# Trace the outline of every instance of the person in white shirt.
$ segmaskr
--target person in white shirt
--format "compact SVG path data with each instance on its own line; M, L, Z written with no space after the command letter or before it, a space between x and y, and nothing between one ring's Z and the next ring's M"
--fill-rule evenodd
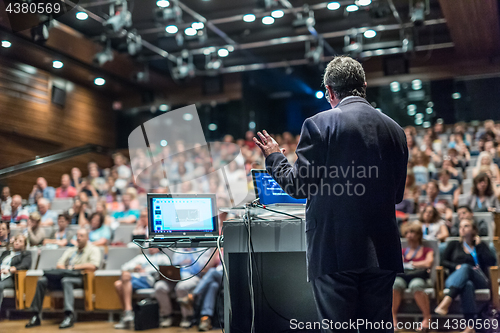
M134 290L153 288L156 279L155 275L157 273L155 267L163 266L171 265L170 259L157 248L148 248L147 258L153 263L154 268L142 254L138 255L131 260L122 265L122 271L121 278L115 282L115 288L121 301L124 312L120 322L114 326L117 329L125 329L130 328L134 320L134 315L132 309L132 295Z

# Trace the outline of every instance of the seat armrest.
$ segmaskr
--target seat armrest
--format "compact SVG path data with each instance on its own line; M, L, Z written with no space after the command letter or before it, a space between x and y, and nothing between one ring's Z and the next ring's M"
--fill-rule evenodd
M27 270L20 270L15 272L15 295L16 309L21 310L25 308L25 304L24 300L25 294L25 280L27 272Z
M438 304L444 297L444 271L443 266L437 266L436 269L436 287L435 285L436 293L436 297Z
M491 297L493 306L497 309L500 309L499 291L498 276L499 275L498 270L498 266L491 266L489 269L491 285L490 287L492 295Z
M96 270L94 274L95 277L106 276L116 276L120 277L122 273L122 271L120 270Z
M94 292L94 279L95 275L94 271L89 270L85 270L84 273L84 288L85 310L88 311L92 311L94 308L93 298Z

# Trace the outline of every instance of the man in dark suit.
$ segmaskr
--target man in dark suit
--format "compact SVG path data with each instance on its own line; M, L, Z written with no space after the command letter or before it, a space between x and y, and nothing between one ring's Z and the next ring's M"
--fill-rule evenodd
M296 198L307 198L306 211L306 227L308 279L311 283L320 320L328 320L332 325L323 332L339 331L350 332L393 332L391 307L393 283L397 272L403 272L400 237L395 216L395 205L403 200L408 156L405 133L401 127L389 117L374 109L365 99L366 84L364 71L360 63L348 57L336 57L328 65L324 75L327 97L333 109L319 113L305 120L296 151L297 159L293 166L289 164L275 140L265 131L253 139L265 154L267 170L286 192ZM358 319L364 319L366 326L345 325ZM378 325L384 323L383 330L369 324Z

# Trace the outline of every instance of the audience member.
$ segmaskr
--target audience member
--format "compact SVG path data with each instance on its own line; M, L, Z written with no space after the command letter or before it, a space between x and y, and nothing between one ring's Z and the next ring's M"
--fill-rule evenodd
M478 230L478 235L482 237L488 236L489 230L486 220L479 220L475 217L471 208L466 205L462 205L457 208L457 216L454 220L451 228L450 229L450 236L456 237L460 236L459 231L460 221L465 220L473 220Z
M491 180L486 173L481 173L474 178L472 190L472 194L467 197L465 204L471 208L475 212L500 211L500 204L498 198L495 196Z
M423 234L423 238L427 240L438 240L444 242L449 235L449 233L445 223L439 214L436 208L429 204L425 206L420 215L419 221L422 225Z
M53 226L57 218L57 214L56 212L49 209L50 205L50 203L48 199L44 198L40 198L37 202L38 212L40 213L41 219L41 226Z
M4 221L2 222L0 222L0 247L7 247L10 243L10 222Z
M123 211L118 211L113 213L113 217L119 222L128 224L135 223L140 214L138 210L136 209L132 209L130 205L132 201L132 198L130 194L126 193L122 195Z
M72 198L76 196L77 194L77 189L72 186L71 185L71 179L69 175L64 173L61 177L61 186L56 189L56 195L55 193L56 198Z
M10 221L12 223L20 224L25 226L29 216L29 215L27 211L22 207L22 199L20 195L15 195L12 197L11 206L11 214L2 216L2 220L6 221Z
M414 221L402 226L402 233L407 241L407 247L402 249L404 272L397 275L394 283L393 292L393 306L392 311L393 313L394 327L398 327L397 315L403 294L406 288L410 289L417 304L423 314L422 329L428 329L431 317L429 298L424 290L428 287L427 281L430 277L430 273L434 260L434 252L431 248L422 246L423 240L422 225L419 221Z
M66 250L58 262L56 268L77 271L95 271L100 265L102 259L100 250L95 246L88 242L88 232L84 229L79 229L77 233L77 245ZM65 276L60 279L64 295L64 306L65 318L58 328L68 328L73 326L75 321L74 308L74 296L73 292L74 288L79 288L83 287L83 276L77 276L71 277ZM37 282L36 292L31 305L31 310L36 313L26 325L26 328L41 326L40 316L42 311L42 304L47 289L52 288L47 277L43 276Z
M488 172L493 181L500 179L500 173L498 165L494 163L491 154L488 152L484 151L480 153L480 154L477 160L476 166L473 168L472 175L474 179L477 176L482 172Z
M12 198L10 192L10 188L6 186L5 185L2 189L0 197L0 216L10 216L11 214L11 206Z
M87 203L82 203L80 199L76 198L75 199L73 205L73 207L69 210L69 214L71 218L71 224L77 225L84 226L88 223L87 218L88 218L87 207Z
M41 217L38 212L34 212L29 215L28 224L25 234L26 234L29 246L36 246L43 245L43 241L46 236L44 231L41 227Z
M73 167L71 170L71 186L75 188L78 192L80 189L80 184L82 180L82 173L80 169L76 167Z
M60 214L57 219L58 227L57 229L53 231L51 235L43 240L43 245L53 244L59 247L63 247L68 245L69 241L74 236L70 232L68 228L71 220L70 216L67 214Z
M31 268L31 263L32 259L30 251L26 251L27 244L26 239L23 235L18 235L14 237L10 248L0 254L0 310L3 299L4 289L10 288L15 289L14 277L13 274L20 270L27 270Z
M132 305L132 293L139 289L144 289L153 288L157 274L156 269L149 263L151 262L155 267L171 265L170 259L157 248L149 248L146 255L150 262L145 258L143 254L140 254L124 264L121 268L122 271L120 280L115 282L115 288L121 302L124 311L119 323L114 326L117 329L125 329L130 328L134 320L134 315ZM161 327L167 327L172 325L172 318L167 316L160 319ZM171 314L171 307L166 309L161 307L168 302L159 302L160 308L160 314L166 313Z
M148 213L146 208L144 208L140 211L140 215L136 225L132 233L134 235L148 235Z
M477 227L473 221L464 219L460 223L460 241L453 241L449 242L443 255L442 265L450 271L450 275L445 282L445 287L449 289L447 294L435 310L435 312L441 315L446 315L450 306L455 298L460 294L463 315L468 324L470 319L474 323L478 312L476 307L475 294L475 289L485 289L489 288L489 267L495 265L496 261L495 257L489 249L487 245L477 240L478 231ZM462 332L471 333L475 332L474 328L468 327Z
M98 213L93 213L89 219L90 227L88 233L88 238L90 243L95 246L103 246L107 245L110 241L111 237L111 230L108 226L104 225L104 218L102 214ZM75 236L71 241L71 243L76 246L78 241Z
M51 203L53 199L54 199L56 191L55 191L54 187L48 186L46 179L42 177L38 177L40 178L37 178L37 183L33 186L33 190L31 192L29 196L29 200L30 204L32 204L36 203L35 198L37 193L41 193L43 198L47 198Z
M439 192L439 187L438 183L434 180L430 180L426 186L426 198L425 202L421 203L420 208L421 210L427 206L427 205L431 205L437 208L441 205L441 211L439 212L443 219L447 221L451 221L453 213L452 209L450 208L447 200L442 198L438 198Z

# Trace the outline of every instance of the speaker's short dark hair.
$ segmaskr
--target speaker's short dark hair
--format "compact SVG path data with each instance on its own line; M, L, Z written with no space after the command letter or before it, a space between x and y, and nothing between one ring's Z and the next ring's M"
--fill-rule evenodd
M358 96L366 99L365 73L361 64L357 61L347 56L337 56L328 64L325 70L323 81L323 85L331 87L333 91L338 99L342 99L349 96Z

